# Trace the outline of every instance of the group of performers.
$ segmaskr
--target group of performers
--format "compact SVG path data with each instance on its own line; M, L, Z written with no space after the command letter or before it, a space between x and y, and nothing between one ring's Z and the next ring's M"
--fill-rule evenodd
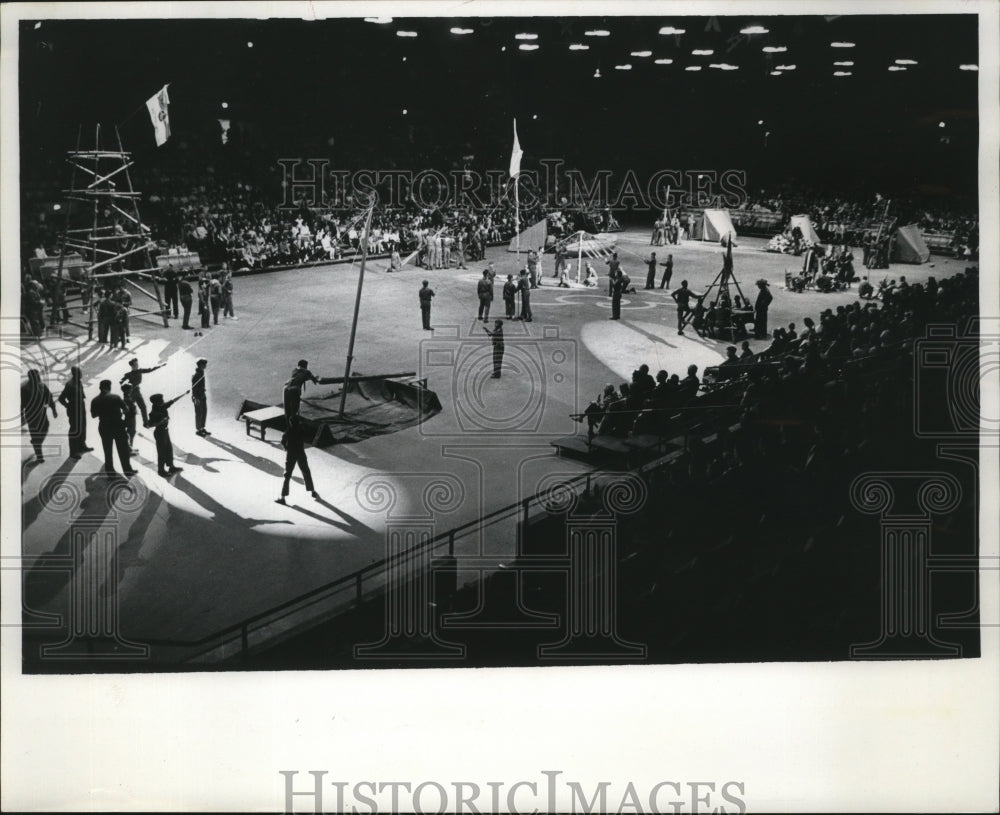
M184 469L174 465L172 444L169 431L169 408L181 398L190 393L194 402L197 434L203 436L212 435L204 426L207 409L205 381L206 359L199 359L188 390L169 401L160 393L151 394L148 408L141 389L144 376L163 368L164 364L142 369L137 359L131 359L129 368L119 380L121 395L112 392L113 382L108 378L99 382L99 393L90 403L90 416L97 419L105 460L104 472L109 476L117 476L113 457L116 450L124 476L136 474L130 459L135 454L134 441L137 431L137 416L141 416L143 427L152 429L157 452L157 468L159 476L168 477ZM44 462L43 444L49 431L48 410L57 417L56 403L37 370L31 370L21 389L21 417L28 430L37 463ZM68 438L70 458L81 459L84 453L94 450L87 445L86 397L80 368L74 365L57 401L66 411L69 425Z
M828 250L818 244L808 248L805 253L801 272L794 276L789 276L787 288L796 292L802 292L809 287L821 292L830 292L850 288L856 277L853 263L854 257L849 247L832 245Z

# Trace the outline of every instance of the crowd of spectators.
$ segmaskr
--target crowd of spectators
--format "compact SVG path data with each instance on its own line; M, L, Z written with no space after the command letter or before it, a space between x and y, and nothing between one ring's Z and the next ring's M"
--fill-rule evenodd
M730 345L725 362L707 371L708 379L704 386L695 365L688 366L684 377L661 370L653 378L645 364L638 367L629 381L616 388L610 384L577 420L586 420L591 434L624 437L653 435L666 438L688 421L678 411L712 406L714 399L708 398L725 390L727 399L744 405L744 416L756 415L775 398L786 404L793 385L798 392L794 399L816 402L827 383L837 382L851 365L865 365L884 354L894 353L911 343L930 321L955 322L977 312L978 272L972 268L965 273L939 282L931 276L925 284L909 284L904 277L881 285L876 295L822 311L817 321L807 316L800 332L793 326L773 329L770 346L755 354L745 340L740 350Z

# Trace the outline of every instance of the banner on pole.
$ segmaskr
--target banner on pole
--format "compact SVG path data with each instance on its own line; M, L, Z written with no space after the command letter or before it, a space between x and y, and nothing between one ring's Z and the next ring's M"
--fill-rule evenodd
M523 152L520 146L517 134L516 125L516 119L514 119L514 138L509 171L510 177L516 177L520 171L520 165Z
M168 114L169 98L166 84L159 92L147 100L146 104L154 129L154 134L157 146L161 146L166 143L170 135L169 112Z

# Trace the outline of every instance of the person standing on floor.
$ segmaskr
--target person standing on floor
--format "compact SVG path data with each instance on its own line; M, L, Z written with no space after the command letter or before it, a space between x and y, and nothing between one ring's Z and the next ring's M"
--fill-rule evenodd
M660 285L660 289L669 288L670 282L673 272L673 261L672 254L668 254L667 260L662 263L664 270Z
M298 360L297 367L293 371L291 376L284 385L283 394L283 404L286 417L298 415L301 399L302 390L306 383L310 381L318 384L319 380L308 368L308 360Z
M305 450L305 434L301 418L293 415L289 419L287 429L281 439L282 445L286 451L286 457L281 496L275 502L285 506L285 498L290 494L290 482L296 466L301 470L305 484L306 490L310 492L313 498L319 500L320 496L315 490Z
M657 262L655 252L652 252L647 262L648 269L647 274L645 289L655 289L655 282Z
M492 344L493 358L493 378L501 378L501 373L504 350L503 321L496 318L494 332L484 326L484 330L491 339Z
M482 278L477 284L477 292L479 301L479 305L477 319L481 319L484 323L488 321L491 305L494 298L493 280L488 269L484 269Z
M608 319L615 320L620 320L621 296L624 287L622 277L620 274L612 281L612 316Z
M70 457L76 459L80 459L83 453L94 449L86 445L86 403L82 379L81 369L77 366L72 366L69 377L58 399L59 403L65 408L69 424L68 440Z
M137 452L134 446L134 440L137 429L136 421L137 411L137 407L133 391L133 387L127 382L121 384L122 398L126 408L125 417L126 433L131 454L135 454Z
M200 278L199 283L198 298L199 314L201 318L201 328L210 328L210 307L209 286L208 281Z
M224 274L224 277L221 286L221 292L223 308L223 316L235 320L239 319L235 316L233 301L234 285L232 281L232 272L227 270Z
M207 404L206 377L207 359L201 358L196 362L196 369L192 377L191 393L195 412L196 434L200 436L212 435L205 427L207 416Z
M115 305L108 296L107 292L100 292L95 308L97 313L98 331L98 340L100 344L108 343L115 314Z
M527 256L527 264L530 288L537 288L538 282L538 267L539 257L537 253L534 249L530 249Z
M178 303L179 287L177 277L177 273L172 269L168 269L163 280L164 286L165 309L168 314L172 311L173 318L178 318L179 314L179 307Z
M182 277L177 284L183 316L182 329L191 330L190 321L193 299L193 289L190 283L186 278Z
M163 477L167 477L180 471L184 468L174 466L172 441L169 432L169 408L185 394L165 402L162 394L154 394L150 397L151 409L148 421L144 423L145 427L152 428L156 445L158 474Z
M530 304L530 292L531 288L529 276L527 270L522 270L518 287L521 297L521 312L518 319L528 322L532 322L532 316Z
M121 397L111 393L112 384L111 380L102 380L99 384L99 395L91 401L91 416L99 420L99 433L101 437L105 460L105 473L109 476L115 475L113 451L116 447L124 475L132 475L136 472L131 466L125 420L126 406Z
M508 274L506 282L503 287L502 293L505 307L505 314L508 319L515 319L516 308L515 301L518 289L516 284L513 280L513 275Z
M165 366L165 362L148 369L139 368L138 358L134 358L129 361L130 370L120 379L120 384L127 382L132 386L132 396L142 415L144 423L148 417L147 408L140 389L144 374L149 374Z
M754 307L754 327L756 339L765 339L767 336L767 319L768 309L773 297L770 291L768 282L764 279L759 279L756 283L759 290Z
M220 281L214 276L209 283L209 303L214 325L218 325L219 315L222 299L222 287Z
M685 318L690 310L690 301L693 296L697 296L688 288L688 280L683 280L680 288L671 293L672 298L676 301L677 307L678 334L683 336L684 330Z
M42 446L50 427L46 410L51 409L54 418L58 415L54 400L49 389L41 380L41 373L37 370L33 369L28 371L26 382L21 385L21 421L28 427L30 442L38 463L44 462Z
M429 287L429 280L422 280L422 287L418 293L421 312L423 329L426 330L433 330L430 324L431 312L431 302L436 293Z

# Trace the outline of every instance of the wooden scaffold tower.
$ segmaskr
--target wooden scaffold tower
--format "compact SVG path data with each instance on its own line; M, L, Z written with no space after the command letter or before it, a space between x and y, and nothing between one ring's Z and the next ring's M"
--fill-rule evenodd
M86 325L72 323L88 330L88 338L93 339L95 322L95 290L120 283L132 289L134 307L129 310L130 317L157 318L168 327L167 312L155 274L157 270L151 252L157 246L150 238L150 229L141 221L138 203L142 193L134 190L129 169L134 163L131 153L124 151L118 127L114 129L115 144L109 149L102 149L100 124L95 127L94 149L81 149L82 127L78 136L76 149L68 152L67 160L72 169L70 188L64 191L66 219L61 241L58 269L58 285L77 285L87 317ZM64 278L64 266L68 253L78 253L86 263L83 278L75 281Z

